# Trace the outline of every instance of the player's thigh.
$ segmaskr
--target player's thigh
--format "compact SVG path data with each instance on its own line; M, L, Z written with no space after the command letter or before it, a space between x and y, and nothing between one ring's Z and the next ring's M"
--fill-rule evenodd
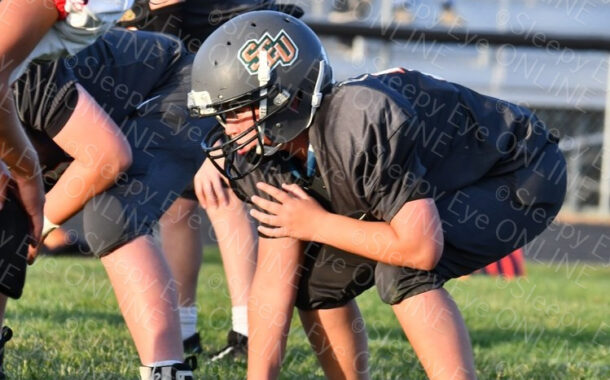
M342 306L369 288L374 285L375 268L377 262L327 246L314 243L309 243L305 251L305 260L303 266L303 271L300 281L297 296L296 306L302 310L323 309L328 309Z
M442 257L435 271L449 278L467 274L499 259L518 248L522 247L539 235L552 221L560 209L565 193L565 163L562 157L552 153L539 161L547 168L536 170L532 165L506 175L488 178L456 192L437 201L437 205L443 225L445 245ZM549 167L553 167L556 162L560 162L557 177L550 175ZM521 198L519 193L529 195Z
M154 226L166 210L174 203L191 179L197 168L196 163L178 156L171 151L156 150L151 153L140 150L133 150L134 163L121 182L90 200L84 209L84 223L85 237L93 252L98 256L102 256L139 236L151 234Z

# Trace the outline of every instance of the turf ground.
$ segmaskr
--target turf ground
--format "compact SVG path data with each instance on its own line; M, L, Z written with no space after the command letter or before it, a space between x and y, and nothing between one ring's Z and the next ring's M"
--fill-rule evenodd
M610 379L610 267L606 265L580 263L576 265L528 263L526 278L509 282L494 278L476 276L464 281L453 281L446 286L460 306L471 334L479 377L483 379ZM5 323L14 329L14 339L7 344L5 368L10 379L138 379L138 360L101 263L95 259L68 257L42 257L29 271L23 298L17 302L10 302ZM374 379L419 379L425 377L389 308L381 303L373 289L361 296L359 301L369 334L371 372ZM230 304L218 251L213 248L206 251L206 263L202 269L198 294L199 314L199 329L203 334L204 349L210 350L223 346L230 323ZM309 347L296 317L293 322L282 373L282 379L319 379L324 377ZM245 377L245 363L202 364L200 358L200 367L195 373L199 379L239 379Z

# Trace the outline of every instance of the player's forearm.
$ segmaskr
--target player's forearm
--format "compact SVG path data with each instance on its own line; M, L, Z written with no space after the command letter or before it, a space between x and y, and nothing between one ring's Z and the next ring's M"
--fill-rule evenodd
M268 239L260 238L259 251L256 271L251 288L248 306L249 333L248 362L248 378L258 379L269 378L277 378L284 353L298 285L299 281L302 258L300 243L295 239L286 238L274 239Z
M37 153L31 144L17 118L12 92L8 85L8 80L0 80L0 158L5 162L12 172L26 178L33 177L40 173Z
M53 223L60 224L64 222L69 218L82 209L89 200L114 184L122 168L116 165L108 166L98 165L94 166L86 165L78 161L73 161L65 171L51 190L47 193L44 214Z
M403 266L425 270L431 270L436 264L435 255L436 243L429 240L433 237L418 232L415 227L409 231L398 231L389 223L381 221L377 222L359 220L336 214L326 213L322 221L316 221L317 227L313 240L377 261L392 265Z

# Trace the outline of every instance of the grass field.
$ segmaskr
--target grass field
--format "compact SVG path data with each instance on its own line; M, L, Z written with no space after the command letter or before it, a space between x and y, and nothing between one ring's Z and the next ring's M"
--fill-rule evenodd
M483 379L610 379L610 267L581 264L571 266L547 264L528 265L528 278L507 282L493 278L476 276L464 281L453 281L446 286L459 303L471 333L479 377ZM64 257L56 258L43 257L30 269L23 298L17 302L10 302L5 323L14 329L14 338L7 346L5 369L10 379L138 379L138 360L101 264L93 259ZM419 379L425 377L389 308L381 303L374 290L361 295L359 302L369 330L372 376L376 379ZM219 256L215 249L206 250L206 264L202 269L198 294L199 314L199 329L203 334L204 348L209 350L223 346L230 323L230 306ZM283 379L318 379L324 377L300 327L300 322L294 318L282 374ZM200 368L195 372L199 379L239 379L245 377L245 363L231 363L204 365L200 362Z

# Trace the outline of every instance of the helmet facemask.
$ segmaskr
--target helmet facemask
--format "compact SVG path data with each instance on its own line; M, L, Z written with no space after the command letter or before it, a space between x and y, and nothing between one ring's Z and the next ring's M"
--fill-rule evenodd
M264 156L269 156L273 154L281 147L282 143L276 143L272 146L265 145L266 138L273 142L266 134L266 125L268 120L286 108L290 103L292 96L287 90L281 90L279 85L270 85L271 72L263 76L259 75L260 87L254 90L225 101L209 104L203 112L208 116L215 116L219 124L207 133L202 143L202 147L206 155L221 173L231 180L241 179L259 166ZM231 114L248 107L251 113L253 124L231 139L225 132L226 126ZM238 170L235 162L238 152L253 142L256 141L255 149L249 151L246 155L246 160L251 167L244 171ZM253 136L243 141L239 141L251 134ZM256 109L259 109L259 117L256 116ZM272 104L269 108L270 99ZM225 160L224 165L221 160Z

